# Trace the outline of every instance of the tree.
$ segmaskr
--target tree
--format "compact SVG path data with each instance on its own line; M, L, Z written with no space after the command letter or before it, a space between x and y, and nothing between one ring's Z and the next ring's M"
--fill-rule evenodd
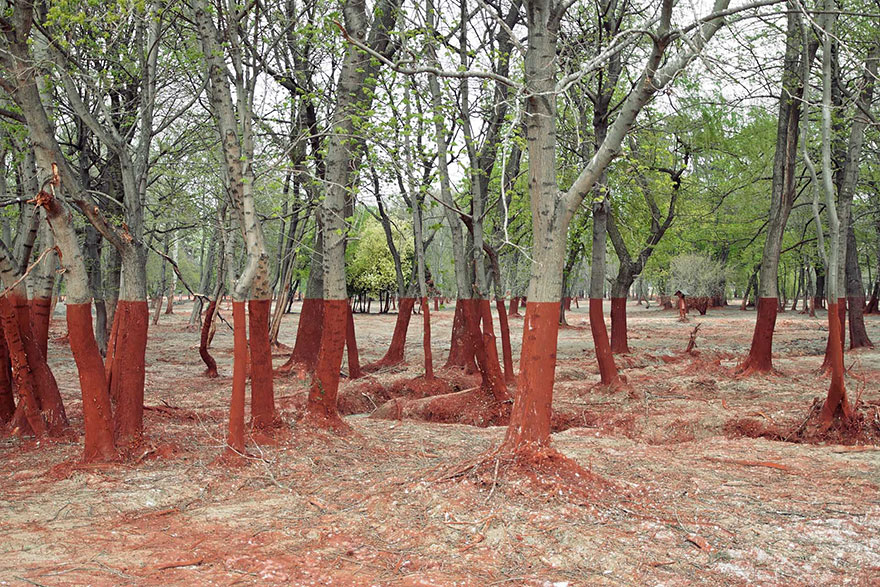
M239 27L246 17L245 13L234 12L227 15L235 24L226 31L233 65L236 101L234 105L218 37L218 32L205 0L199 0L195 5L195 15L208 78L208 91L211 108L221 139L226 191L246 243L247 261L233 288L234 370L228 441L228 448L240 454L244 452L244 408L248 363L251 371L251 415L253 428L268 428L278 424L274 400L271 346L269 340L269 320L271 296L267 253L261 223L256 211L253 193L254 173L253 164L254 144L252 114L252 103L257 76L245 70L245 56ZM249 322L245 320L245 303Z
M528 39L525 67L529 156L529 185L533 223L532 274L529 286L520 367L520 377L509 426L503 446L504 450L515 452L546 448L549 443L552 392L555 372L555 359L565 235L572 217L587 195L592 192L612 160L618 153L638 114L654 95L672 79L724 24L720 14L727 9L727 0L720 0L713 6L713 17L703 19L680 31L671 29L672 1L664 2L659 24L651 35L653 45L642 72L594 155L567 191L559 192L556 174L555 147L557 82L556 77L556 50L560 22L568 5L547 0L535 0L526 3ZM618 36L592 61L583 67L582 72L604 64L609 55L620 49ZM687 44L668 59L666 53L671 44L683 34L688 35Z
M336 403L342 354L345 345L348 316L348 299L345 278L346 219L350 217L350 190L354 183L353 171L361 159L360 141L350 140L359 133L358 121L364 110L369 109L373 96L372 89L380 64L353 44L349 44L346 51L338 83L336 108L332 121L326 160L326 181L323 200L319 209L322 246L323 314L320 350L306 408L305 419L318 427L331 427L341 431L349 428L338 415ZM380 55L394 50L389 34L397 15L400 0L382 0L375 6L372 27L367 20L366 3L362 0L348 0L343 7L345 34L367 45Z
M784 231L796 196L797 182L795 177L798 143L798 127L800 119L800 106L804 90L801 71L808 71L817 47L816 43L811 43L802 35L797 8L790 2L787 18L786 49L783 63L782 86L780 98L771 195L770 215L758 279L758 314L749 354L737 370L743 374L772 372L772 342L778 308L778 268Z

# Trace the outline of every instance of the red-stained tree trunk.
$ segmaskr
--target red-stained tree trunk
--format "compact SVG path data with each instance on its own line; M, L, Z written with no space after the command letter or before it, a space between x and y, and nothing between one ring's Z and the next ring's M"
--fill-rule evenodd
M345 271L346 220L350 194L347 188L353 182L353 172L359 165L361 157L360 144L349 138L358 134L357 121L370 106L373 98L373 84L380 64L353 45L347 45L337 85L337 102L330 125L326 162L326 185L319 213L323 235L323 330L318 361L306 406L304 420L320 427L330 427L340 431L348 429L348 425L340 418L336 405L343 349L346 337L348 300ZM399 0L380 0L374 7L374 20L369 29L365 1L350 0L343 5L344 24L347 36L365 43L374 50L384 53L389 50L390 38L387 32L392 29L398 16Z
M852 408L848 401L845 386L845 372L843 346L843 328L839 316L846 313L840 311L837 303L828 302L829 341L828 348L830 349L828 361L831 375L831 380L825 401L820 414L820 420L825 426L829 426L835 418L840 417L848 421L852 416Z
M412 316L415 303L415 298L409 297L400 297L399 307L391 342L388 350L384 356L376 362L366 365L363 369L367 372L372 372L387 367L399 364L404 362L404 355L406 338L409 324Z
M826 359L831 369L831 382L820 415L820 421L825 428L829 427L837 420L850 421L853 415L846 393L843 343L844 339L846 276L847 254L853 197L858 183L861 152L869 119L866 113L870 108L880 55L880 45L875 44L867 56L844 161L835 190L832 175L832 84L838 83L833 74L840 69L836 62L839 52L831 49L835 42L836 3L832 0L825 7L830 11L822 31L823 47L822 78L823 83L822 108L822 178L825 192L831 253L827 261L827 287L829 331Z
M498 357L496 342L492 321L490 301L486 299L480 299L474 306L474 310L470 316L472 321L470 325L475 355L482 378L482 386L491 392L496 401L501 402L507 401L509 397ZM482 320L482 334L479 325Z
M215 314L217 307L217 299L212 299L209 303L206 310L201 330L199 353L206 366L204 375L209 378L218 378L217 365L215 360L208 350L210 343L210 336L211 328L215 318Z
M92 322L92 302L88 274L73 223L72 215L63 209L57 200L50 193L42 192L37 196L37 203L46 209L47 220L61 254L61 262L66 274L67 296L66 312L70 347L77 367L81 390L85 433L84 462L118 460L113 427L112 409L103 363L94 334ZM59 183L55 174L55 186Z
M209 81L208 92L212 112L221 138L227 196L231 204L246 245L246 263L233 287L234 354L232 398L230 412L229 450L241 453L244 445L242 404L249 367L251 382L251 427L258 429L273 427L281 422L275 408L269 321L272 294L269 276L269 260L260 219L256 209L254 191L255 174L253 165L255 146L253 119L249 97L252 87L244 78L241 52L232 51L230 57L236 64L233 79L236 103L234 101L224 57L225 45L221 46L218 30L211 10L205 0L199 0L193 7ZM233 49L241 42L238 28L225 30L226 40ZM249 334L246 322L245 303L249 310Z
M636 83L619 108L617 117L591 159L568 190L562 194L558 188L555 149L556 101L545 96L556 96L558 55L556 49L560 22L568 5L548 0L531 0L526 3L528 42L525 61L528 155L528 180L533 226L532 264L524 326L519 378L510 423L502 447L505 452L518 454L547 449L549 445L552 396L555 373L559 314L559 293L562 289L562 272L565 255L566 236L572 217L597 184L616 155L639 113L657 91L666 86L724 23L717 18L699 24L679 54L666 60L667 43L655 44ZM654 38L665 39L671 29L672 5L665 2ZM717 12L727 8L727 0L719 0L712 9Z
M804 92L802 71L810 66L819 45L813 43L804 51L805 42L800 25L800 15L790 12L787 18L786 50L783 64L782 85L777 122L776 145L771 186L771 200L766 240L763 251L757 287L758 313L749 354L737 370L740 374L765 373L772 371L772 341L778 309L778 268L784 231L796 196L798 181L795 174L796 170L798 143L798 130L801 118L801 98Z
M515 381L515 375L513 365L512 352L509 327L508 318L503 298L496 298L496 303L499 319L499 327L502 340L502 351L504 370L505 381L511 383Z
M456 300L452 329L450 350L444 368L459 367L464 367L468 373L473 373L476 369L474 362L474 353L473 346L467 325L467 315L471 313L474 301L471 299L461 298Z
M342 360L342 354L344 349L347 325L346 308L348 300L334 300L324 299L325 310L319 357L307 399L306 416L309 422L320 427L333 428L342 431L349 427L341 420L336 406L339 382L339 370Z
M324 309L323 302L323 240L322 231L319 225L316 229L315 243L310 265L309 277L306 287L306 297L302 300L295 344L290 356L284 364L277 369L277 373L284 375L296 371L301 374L312 373L317 365L317 359L320 349L323 324Z
M349 303L347 313L346 336L346 345L350 379L356 379L363 376L363 370L360 364L359 355L356 337L355 326L351 306Z
M233 367L233 377L227 440L227 449L241 455L245 454L245 411L248 359L247 344L247 330L245 301L232 301L234 338Z
M863 348L873 348L873 344L868 336L864 320L865 300L862 276L858 261L858 253L852 220L851 218L847 231L847 243L845 279L846 283L846 293L849 323L850 349Z
M611 386L621 385L623 381L618 372L612 353L604 320L603 305L603 299L590 297L589 306L590 325L595 347L596 356L599 367L601 384Z
M114 429L118 447L126 452L134 448L141 442L143 435L143 419L145 363L138 359L138 350L146 347L149 317L149 308L146 300L119 299L114 318L113 358L110 367L110 375L108 382L111 398L115 403L114 422Z
M425 371L425 379L430 380L434 378L433 364L431 342L431 323L427 297L422 297L421 302L423 318L423 348ZM434 299L436 304L437 298Z
M611 353L626 354L631 352L628 345L626 307L627 297L611 297Z
M13 378L9 352L6 342L1 329L0 330L0 425L6 424L11 420L15 410L15 402L13 390Z
M277 426L280 422L274 403L274 394L271 345L269 335L269 326L272 298L263 298L248 300L249 338L251 386L251 407L252 427L257 428L264 428Z
M16 266L6 254L7 248L3 246L0 251L0 279L4 288L10 290L4 297L8 306L8 312L18 325L15 331L10 330L13 326L3 327L14 369L25 369L29 372L24 377L33 389L33 396L38 412L45 421L45 430L51 435L60 436L68 426L68 421L56 381L41 350L32 328L31 314L25 285L18 272ZM19 423L25 415L30 422L35 417L25 413L14 416L14 420ZM19 410L29 410L29 404L20 402ZM22 364L27 367L16 366Z
M871 294L870 298L866 306L865 311L866 314L872 314L880 312L880 278L874 284Z
M5 296L0 298L0 316L13 370L15 383L20 399L13 421L13 425L18 427L18 433L32 433L38 438L48 433L48 426L42 414L37 396L37 386L36 379L29 367L24 343L22 339L15 310L10 300Z
M778 310L777 298L762 298L758 297L757 302L757 317L749 355L746 360L740 367L739 372L746 375L753 373L767 373L773 371L772 360L772 342Z

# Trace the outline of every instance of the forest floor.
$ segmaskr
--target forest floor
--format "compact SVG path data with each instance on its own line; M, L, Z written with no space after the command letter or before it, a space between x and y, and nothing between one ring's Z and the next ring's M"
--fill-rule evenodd
M818 373L826 341L825 311L813 318L791 312L779 315L774 346L778 374L740 378L733 371L748 349L756 312L731 307L678 323L676 314L628 303L631 355L618 359L632 392L601 389L584 306L567 314L571 328L561 330L554 407L568 428L553 435L553 446L595 475L575 488L542 472L508 475L496 468L464 475L464 465L501 443L505 428L372 419L366 413L346 416L354 434L344 437L300 429L294 421L306 384L294 378L276 378L276 394L290 432L275 446L250 446L247 464L235 466L221 460L231 380L232 334L220 326L213 347L222 377L206 380L197 350L198 334L186 328L190 304L181 303L150 330L146 393L147 445L134 462L109 466L80 466L81 444L0 438L0 584L42 585L105 584L165 585L252 584L321 585L597 585L880 584L880 449L875 438L862 445L803 444L743 436L739 433L764 426L785 432L805 421L815 398L824 396L829 380ZM880 424L880 350L846 353L850 396L859 399L867 428ZM421 317L413 317L406 352L410 364L343 385L342 392L374 401L370 391L421 373ZM395 315L355 315L362 363L378 359L388 347ZM51 362L75 429L82 428L78 383L68 346L50 341ZM433 315L435 363L442 365L449 347L452 311L446 308ZM298 315L286 316L280 339L293 345ZM690 331L699 322L698 356L683 355ZM512 319L513 356L517 358L523 320ZM866 317L870 337L880 344L880 316ZM59 311L51 329L55 338L65 334Z

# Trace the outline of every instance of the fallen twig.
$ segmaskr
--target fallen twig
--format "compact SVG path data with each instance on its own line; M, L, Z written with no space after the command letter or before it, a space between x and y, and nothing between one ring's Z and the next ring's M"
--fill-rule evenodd
M163 564L159 565L154 568L155 571L159 571L171 569L176 568L192 566L198 566L204 563L204 557L199 557L199 558Z

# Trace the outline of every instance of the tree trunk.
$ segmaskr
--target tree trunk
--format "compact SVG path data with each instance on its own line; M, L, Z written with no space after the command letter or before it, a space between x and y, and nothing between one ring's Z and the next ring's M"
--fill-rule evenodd
M618 386L623 382L618 372L613 356L604 319L603 305L606 258L607 220L610 204L606 196L602 200L593 204L593 223L590 294L589 306L590 326L600 373L601 384L608 386ZM603 188L599 187L600 193Z
M30 304L34 334L38 345L44 357L48 357L48 336L51 319L52 298L55 282L57 259L55 253L50 253L43 260L41 265L36 269L33 281L33 294ZM41 249L48 250L55 246L54 238L52 232L46 223L42 223L39 231ZM23 258L22 265L27 264L28 260Z
M198 293L208 295L208 291L211 286L211 279L213 271L215 252L219 239L220 227L217 225L211 233L204 262L201 268L202 271L199 286ZM204 302L201 297L196 295L188 324L192 326L198 325L201 319ZM218 272L217 279L222 282L222 274Z
M291 373L295 368L305 374L312 373L317 363L317 359L320 349L323 324L324 309L323 302L323 230L319 221L316 227L315 243L310 264L309 276L306 288L306 295L302 302L295 345L287 362L278 369L278 373L285 374Z
M250 100L253 92L252 82L245 82L242 76L241 54L236 30L227 30L227 41L237 64L235 68L235 105L227 78L227 70L218 36L218 32L205 0L196 3L195 14L209 78L208 92L212 112L222 140L227 193L246 244L246 263L233 288L234 356L233 386L229 428L228 449L236 454L244 452L244 400L249 356L251 383L251 423L254 428L275 427L280 421L275 409L271 349L268 324L271 301L268 259L261 223L255 207L253 158L254 146ZM248 303L250 332L248 337L245 307Z
M166 282L167 258L170 248L170 233L166 232L163 239L163 250L164 256L161 256L161 264L159 285L156 294L156 302L152 321L153 326L158 324L160 315L163 308L163 303L165 300Z
M789 11L787 18L786 50L783 65L782 86L777 123L776 146L774 158L770 211L758 282L758 313L749 354L738 368L740 374L763 373L772 371L772 341L778 309L778 269L783 236L796 194L797 182L795 175L798 145L798 129L800 122L800 99L803 95L802 75L799 70L809 67L817 48L813 43L807 51L802 49L807 42L803 37L797 12Z
M363 376L363 370L360 365L358 348L357 345L355 327L351 306L349 303L347 313L346 336L346 344L349 372L349 379L356 379Z
M173 314L174 301L177 285L177 273L172 270L171 279L171 284L168 293L168 299L165 314ZM172 253L172 259L177 265L179 256L179 240L175 238Z
M404 356L406 336L416 299L410 297L400 298L399 307L391 342L388 350L384 356L379 360L364 367L364 371L369 372L373 372L383 368L393 366L404 362Z
M852 220L851 220L847 229L847 246L845 266L846 292L849 320L850 349L861 348L873 348L873 344L868 336L864 320L865 298L861 272L858 261L858 254Z
M67 276L67 300L66 309L70 346L78 371L81 389L85 433L84 462L117 460L118 454L114 440L112 412L103 363L94 335L92 324L91 299L89 283L89 276L73 225L72 215L64 210L51 194L42 191L37 199L39 204L44 207L57 244L62 253L61 261Z
M595 187L616 155L639 113L652 97L670 81L724 24L717 19L702 24L690 37L687 49L663 62L666 45L655 45L640 78L619 109L618 115L595 154L568 190L560 196L557 180L555 155L557 38L563 7L547 0L534 0L526 3L528 26L528 46L525 59L525 71L529 173L528 180L533 226L532 265L520 363L520 376L510 422L501 450L514 453L544 448L549 445L552 393L555 373L560 293L567 231L573 216L587 195L593 194ZM658 34L662 39L670 29L672 2L663 5ZM725 10L727 0L718 0L712 10Z
M361 157L359 145L351 141L350 137L357 134L355 118L370 108L373 96L371 76L375 76L378 71L378 63L350 44L346 49L337 87L337 102L332 121L326 160L326 186L320 213L323 231L323 299L324 309L322 338L315 376L309 391L305 419L318 426L344 430L349 428L339 416L336 405L341 363L347 328L348 302L345 274L346 217L348 188L352 183L352 170L357 168ZM364 0L349 0L343 9L346 30L350 36L366 42L375 50L386 51L390 40L387 34L396 20L400 0L382 0L374 8L375 18L368 37L366 7Z

